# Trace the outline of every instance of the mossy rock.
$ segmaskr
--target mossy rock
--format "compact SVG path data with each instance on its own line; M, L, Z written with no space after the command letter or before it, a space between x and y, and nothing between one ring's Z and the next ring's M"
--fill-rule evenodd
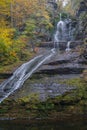
M33 106L39 102L39 95L37 93L33 93L27 96L21 97L23 98L16 99L16 103L20 106L22 106L26 108L26 109L30 108L28 109L32 109L36 106Z
M82 78L83 76L83 78L87 83L87 70L84 70L83 73Z

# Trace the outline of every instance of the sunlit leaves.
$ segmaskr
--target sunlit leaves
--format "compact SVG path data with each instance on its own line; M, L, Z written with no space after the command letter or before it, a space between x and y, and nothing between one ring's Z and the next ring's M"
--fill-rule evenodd
M22 53L22 49L23 51L25 47L26 49L26 44L30 42L34 39L35 41L35 37L37 40L40 35L41 34L45 35L45 32L49 31L52 26L50 18L49 12L47 9L46 2L48 1L44 0L0 0L0 25L3 25L1 26L0 27L0 63L4 58L6 61L7 57L11 60L12 57L18 58L19 53ZM44 29L45 31L43 31Z

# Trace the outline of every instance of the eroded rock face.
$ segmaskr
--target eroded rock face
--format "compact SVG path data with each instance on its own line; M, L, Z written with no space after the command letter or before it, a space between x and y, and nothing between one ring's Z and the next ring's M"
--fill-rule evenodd
M87 69L83 71L83 76L82 74L83 79L87 82Z
M0 73L0 79L5 79L10 77L11 75L12 77L12 73Z
M59 82L60 78L62 80L76 77L80 77L80 73L81 75L85 69L86 70L87 69L87 65L82 63L81 60L83 59L79 58L79 54L80 55L77 51L73 50L69 51L71 52L63 52L59 54L60 53L56 52L56 55L46 63L40 67L37 71L37 72L34 73L32 77L25 82L23 86L19 91L14 94L14 97L18 98L29 95L29 94L34 93L38 93L41 100L45 100L46 98L56 96L61 95L69 91L71 91L71 89L74 89L73 86L68 86L71 88L67 88L69 87L65 85L63 85L60 83Z
M54 42L52 41L48 41L50 42L44 42L39 45L39 47L44 47L45 49L45 47L49 48L53 48L55 46L56 50L58 48L60 50L64 50L62 51L66 50L68 42L63 41L59 41L57 44L56 42L54 46ZM70 41L70 48L73 49L81 45L83 45L84 42L80 40L81 41Z
M84 53L82 54L86 61L87 59L87 48L84 48L86 49L82 52Z
M80 2L80 6L78 12L77 10L76 16L80 16L80 14L87 11L87 6L86 2L87 2L86 0L82 0L84 1Z
M58 6L57 5L57 1L55 0L47 0L47 6L50 7L51 10L56 10Z
M83 39L87 37L87 0L83 0L80 2L80 6L79 6L77 11L76 12L76 16L79 20L78 23L77 32L76 30L77 36L78 39L82 39L85 40Z
M79 63L86 64L87 66L87 41L85 42L84 42L83 46L80 48L82 49L81 53L79 57Z
M60 75L67 74L80 74L84 71L83 70L87 69L87 68L86 64L82 64L84 63L84 61L79 55L77 52L65 52L63 53L56 56L55 55L55 59L50 61L50 62L42 66L37 73L38 74L46 74L50 75L55 74L53 75L58 74L62 74Z

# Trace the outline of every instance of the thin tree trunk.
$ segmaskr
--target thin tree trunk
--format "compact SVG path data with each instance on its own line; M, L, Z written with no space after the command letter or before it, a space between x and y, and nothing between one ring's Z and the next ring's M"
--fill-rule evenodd
M12 1L10 7L11 19L11 27L13 27L13 21L14 23L13 18L13 6Z

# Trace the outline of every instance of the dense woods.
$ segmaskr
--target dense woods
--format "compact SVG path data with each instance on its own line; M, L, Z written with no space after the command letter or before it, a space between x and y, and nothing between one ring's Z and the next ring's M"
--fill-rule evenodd
M0 3L0 25L1 23L0 30L0 63L7 64L10 62L13 62L21 58L24 52L26 57L26 54L27 56L25 49L26 51L26 46L28 46L29 52L32 47L34 50L34 44L38 43L40 39L48 36L44 33L46 32L49 36L49 30L51 30L53 27L51 20L50 22L51 16L50 18L51 14L47 9L46 6L46 1L44 0L11 0L5 1L7 0L1 0Z

